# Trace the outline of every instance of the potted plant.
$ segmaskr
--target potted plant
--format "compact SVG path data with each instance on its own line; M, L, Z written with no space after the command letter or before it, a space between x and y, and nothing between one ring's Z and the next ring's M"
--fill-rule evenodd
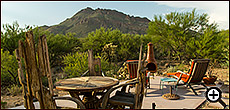
M205 84L209 85L214 84L214 83L217 79L217 77L213 75L212 74L212 70L214 69L210 69L207 76L208 77L204 77L203 80Z

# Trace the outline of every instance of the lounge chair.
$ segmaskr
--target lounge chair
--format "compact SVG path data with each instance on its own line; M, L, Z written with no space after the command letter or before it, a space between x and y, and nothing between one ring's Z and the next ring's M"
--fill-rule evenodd
M210 62L210 59L193 59L192 61L191 68L188 73L182 72L183 71L179 71L172 73L167 73L167 76L172 76L177 79L178 79L175 87L177 88L177 86L185 85L190 87L196 96L197 95L198 95L191 85L195 85L194 84L198 85L202 85L206 88L207 88L203 82L202 81L203 78L207 70L209 62ZM179 83L181 81L184 83Z

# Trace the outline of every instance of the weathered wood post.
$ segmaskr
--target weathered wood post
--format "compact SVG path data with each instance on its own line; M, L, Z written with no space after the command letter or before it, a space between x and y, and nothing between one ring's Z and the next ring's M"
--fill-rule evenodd
M89 50L88 51L88 61L89 75L92 76L101 76L101 62L100 58L95 59L93 56L93 50L91 49ZM95 65L98 65L99 67L99 71L97 74L95 71Z
M143 96L144 92L144 88L145 90L144 85L144 78L145 74L143 74L143 69L145 68L143 68L145 57L144 55L144 59L143 61L141 60L142 54L142 48L143 44L141 44L140 49L139 59L138 64L137 76L137 80L140 82L135 85L136 86L135 90L136 96L135 94L136 99L135 97L135 102L136 104L134 108L139 109L141 109L142 103L142 102L144 95Z
M23 55L20 55L19 54L19 50L17 48L15 51L17 61L18 59L18 64L19 68L18 69L18 73L19 81L22 86L23 90L24 97L23 101L24 99L24 107L29 108L28 105L27 96L26 89L26 85L25 87L26 83L25 78L22 70L21 59L21 57L19 57ZM34 108L34 106L30 106L30 108ZM20 45L20 42L19 43Z
M40 104L40 109L47 109L56 108L56 105L53 99L53 90L52 75L50 69L49 63L48 50L46 38L45 36L40 36L39 39L37 49L35 49L34 37L32 31L28 31L30 32L26 32L26 38L25 42L19 41L19 46L17 51L16 49L16 55L18 60L19 68L18 72L19 76L20 83L23 85L24 91L23 91L26 96L25 99L25 107L28 109L35 109L33 103L33 98L37 98ZM22 71L21 62L21 58L24 58L26 75L26 79L27 93L26 92L25 85L23 82L24 79ZM49 90L43 87L41 77L43 77L44 76L48 76Z

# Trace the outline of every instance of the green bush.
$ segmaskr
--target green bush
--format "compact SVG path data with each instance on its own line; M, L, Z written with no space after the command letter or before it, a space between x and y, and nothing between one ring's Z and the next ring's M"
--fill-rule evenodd
M18 78L17 74L18 64L16 58L14 54L12 55L11 56L9 51L3 51L3 49L1 49L1 87L6 87L13 84L18 84Z
M63 62L66 66L64 69L65 73L66 74L70 77L75 77L73 76L77 77L84 73L88 68L88 56L86 52L81 53L77 52L73 54L68 54L62 58L64 59Z
M170 66L167 70L167 73L172 73L177 71L176 68L171 66L171 68Z
M116 29L112 30L112 28L104 29L106 28L101 27L100 29L96 29L96 31L89 33L87 37L84 39L82 44L83 48L82 50L85 51L89 49L93 49L94 51L94 53L98 54L101 56L103 52L103 49L105 49L106 45L111 44L114 46L116 46L113 51L114 55L113 55L114 57L109 60L112 61L116 61L120 62L129 59L138 59L138 58L139 49L142 42L144 46L143 52L147 50L147 43L150 42L150 38L147 36L140 35L136 34L123 34L120 30ZM107 57L108 59L108 56Z
M14 84L12 85L8 88L7 89L10 94L14 96L20 95L22 92L22 87L20 87L17 85Z
M63 56L68 54L69 53L74 52L78 50L81 44L78 38L73 36L76 35L72 33L68 33L64 35L62 34L58 34L54 36L51 36L47 37L47 42L49 53L49 55L51 67L53 67L61 65L61 61L63 60L62 58Z
M88 70L88 54L87 52L79 53L81 52L77 52L73 54L67 54L67 55L63 57L63 63L66 65L64 69L66 75L67 73L68 77L78 77L82 75L82 74ZM108 60L107 60L103 57L97 55L96 57L95 55L95 58L99 58L101 59L101 63L102 71L104 72L110 70L112 68L109 63ZM99 70L97 66L96 67L96 71L98 71Z
M1 108L4 108L2 109L6 108L7 102L2 102L1 100Z
M179 71L187 72L188 70L186 69L188 69L185 65L181 63L182 64L180 64L176 66L176 70L181 70Z
M24 28L19 28L19 23L18 25L17 21L16 21L11 24L13 25L7 24L3 24L3 30L5 31L1 31L1 50L2 48L5 52L6 50L10 52L11 56L12 55L14 51L18 46L18 40L23 40L25 39L24 34L25 36L25 31L28 29Z

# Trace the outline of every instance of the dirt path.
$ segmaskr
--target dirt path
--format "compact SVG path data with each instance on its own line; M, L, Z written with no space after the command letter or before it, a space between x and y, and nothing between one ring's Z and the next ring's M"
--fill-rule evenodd
M9 108L17 106L22 105L23 105L23 96L21 95L17 96L13 96L9 95L10 96L3 95L5 96L1 96L1 101L3 102L7 102L7 105L4 107Z
M21 94L17 96L7 95L9 96L5 95L2 95L1 98L2 103L3 102L7 102L7 105L6 103L5 108L10 108L22 105L24 104L23 97L23 95ZM58 93L56 93L60 96L67 95L70 93L62 91L58 91Z

